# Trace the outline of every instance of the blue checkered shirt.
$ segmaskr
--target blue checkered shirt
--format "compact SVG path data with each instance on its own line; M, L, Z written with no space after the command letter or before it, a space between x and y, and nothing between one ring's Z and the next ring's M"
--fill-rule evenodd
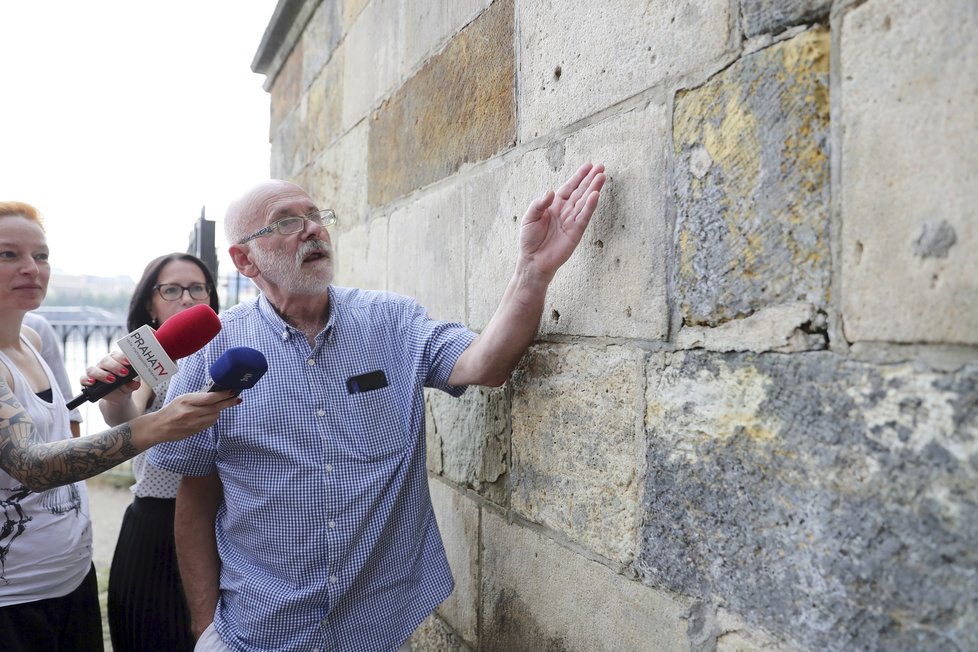
M184 359L170 386L169 398L204 387L208 368L228 347L254 347L266 356L270 369L255 387L242 393L243 404L224 411L214 426L186 440L154 447L150 463L184 475L201 476L219 472L225 496L217 514L216 534L221 563L219 602L214 627L231 650L309 650L390 652L400 644L454 588L431 503L426 476L423 387L434 387L458 397L466 388L447 385L453 366L476 334L459 324L435 321L413 300L394 294L330 287L330 318L311 348L304 334L285 323L263 296L223 312L221 332L201 351ZM350 393L347 379L382 370L388 385Z

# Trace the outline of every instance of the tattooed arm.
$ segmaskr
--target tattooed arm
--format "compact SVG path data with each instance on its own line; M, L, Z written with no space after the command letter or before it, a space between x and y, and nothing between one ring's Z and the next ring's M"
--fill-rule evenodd
M111 468L160 442L181 439L207 428L215 422L221 410L241 402L230 392L198 393L181 396L160 410L94 435L45 443L41 440L30 416L14 395L5 379L0 375L0 468L32 490L41 491L87 478Z

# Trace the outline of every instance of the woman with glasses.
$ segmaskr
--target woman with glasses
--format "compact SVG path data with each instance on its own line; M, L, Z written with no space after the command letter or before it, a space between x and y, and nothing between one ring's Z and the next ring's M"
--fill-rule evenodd
M175 497L180 476L148 465L144 454L139 454L132 463L135 484L131 488L134 498L124 515L110 570L108 593L108 617L113 648L117 652L152 650L183 651L195 648L176 562L173 533ZM148 264L134 291L128 312L127 327L130 332L147 324L156 329L170 317L197 304L206 303L216 312L219 305L212 274L201 260L189 254L173 253L155 259ZM128 420L139 414L155 412L163 405L168 382L154 389L144 384L130 394L115 391L98 402L104 418L109 425ZM101 368L123 366L110 356L98 364Z
M51 272L46 234L39 211L23 202L0 202L0 511L0 647L6 652L53 650L102 651L103 639L97 582L92 559L92 531L86 486L81 480L113 467L161 441L189 436L214 422L220 410L239 402L230 395L195 393L194 398L173 410L173 403L156 413L137 416L106 431L78 438L71 437L66 399L40 352L41 341L36 332L23 326L24 314L39 307L45 296Z

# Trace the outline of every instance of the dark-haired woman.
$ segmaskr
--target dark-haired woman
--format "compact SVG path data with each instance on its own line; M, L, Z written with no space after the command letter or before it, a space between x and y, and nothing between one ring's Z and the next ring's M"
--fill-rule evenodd
M177 565L173 533L175 498L180 476L148 465L144 453L133 459L134 484L131 488L134 497L124 516L110 571L108 594L108 619L114 652L135 652L154 649L178 652L195 648ZM128 330L133 331L144 325L156 328L172 316L203 302L218 311L218 301L211 273L200 259L188 254L174 253L154 259L147 266L134 291L128 313ZM125 422L141 414L156 412L162 406L168 382L153 389L145 384L128 396L109 395L98 403L107 424ZM100 368L111 367L115 359L108 358L99 364Z

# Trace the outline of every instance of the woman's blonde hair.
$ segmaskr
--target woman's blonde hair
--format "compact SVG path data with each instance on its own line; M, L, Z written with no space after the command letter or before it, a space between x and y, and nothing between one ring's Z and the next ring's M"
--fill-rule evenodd
M0 217L13 216L22 216L36 223L44 230L44 225L43 218L39 211L31 205L24 202L10 201L0 202Z

